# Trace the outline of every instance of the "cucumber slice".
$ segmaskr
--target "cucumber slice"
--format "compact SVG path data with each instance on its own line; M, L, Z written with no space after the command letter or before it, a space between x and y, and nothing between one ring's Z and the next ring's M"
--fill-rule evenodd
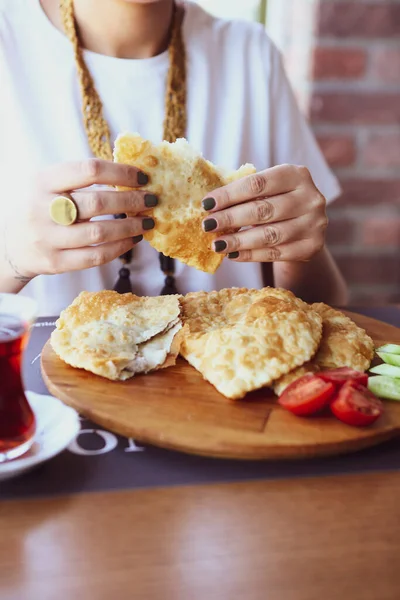
M399 378L400 380L400 367L394 366L387 364L383 363L381 364L376 366L370 369L370 372L375 374L384 375L394 378Z
M398 354L400 355L400 345L394 344L387 344L377 348L377 352L383 352L387 353Z
M388 353L386 352L377 352L378 356L386 363L395 366L399 366L400 368L400 355Z
M377 376L373 377L370 377L368 381L368 389L372 392L377 396L381 398L400 401L400 380L385 376Z

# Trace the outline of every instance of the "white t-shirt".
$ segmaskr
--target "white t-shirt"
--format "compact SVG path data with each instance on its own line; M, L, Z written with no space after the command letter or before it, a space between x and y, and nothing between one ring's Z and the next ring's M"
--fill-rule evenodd
M260 170L282 163L303 164L309 168L316 184L329 202L340 193L338 182L327 166L306 121L299 112L282 66L280 56L261 25L237 21L228 21L212 17L196 4L187 3L184 23L184 31L188 60L188 118L187 139L208 159L218 165L235 168L246 162L252 163ZM30 175L47 165L63 161L84 159L91 156L82 122L81 99L72 48L67 38L50 23L38 0L0 0L0 178L3 194L0 203L16 203L15 219L23 208L17 204ZM164 96L168 63L167 51L153 58L138 60L118 59L86 51L85 58L102 101L113 140L120 131L135 131L156 143L161 140L164 112ZM41 314L56 315L83 289L94 291L114 286L121 263L117 260L103 267L58 275L37 277L22 292L38 299ZM205 274L176 261L176 282L180 292L217 289L232 286L262 287L261 265L252 263L236 263L226 260L215 275ZM144 241L135 248L130 270L136 293L155 295L161 291L164 278L159 266L158 253Z

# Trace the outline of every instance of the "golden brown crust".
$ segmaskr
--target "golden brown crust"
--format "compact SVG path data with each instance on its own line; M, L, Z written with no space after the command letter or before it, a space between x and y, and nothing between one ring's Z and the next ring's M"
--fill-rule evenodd
M183 317L189 328L181 347L181 355L224 395L229 398L242 398L247 392L269 385L281 376L309 360L317 350L322 332L321 318L305 303L288 291L270 288L259 290L251 290L234 288L208 293L202 292L189 294L182 299Z
M110 379L127 379L137 372L146 372L162 367L168 356L169 364L174 362L178 353L181 337L175 340L181 326L179 296L168 296L149 298L136 296L132 294L119 294L113 291L102 291L97 293L82 292L67 309L62 312L56 324L56 330L52 333L51 342L53 349L62 360L74 367L81 368Z
M334 309L323 303L313 303L312 308L322 317L323 323L323 335L319 349L315 357L316 363L322 368L335 368L345 366L361 371L365 371L369 368L374 355L374 345L373 341L363 329L359 327L348 317L338 310Z
M353 321L341 312L323 303L314 303L310 307L321 316L323 325L322 339L317 352L311 362L281 378L273 384L275 394L280 395L289 384L303 375L307 372L314 372L326 368L337 368L346 366L359 371L365 371L369 368L374 355L374 343L364 330L356 325Z
M115 162L134 165L148 174L151 180L145 189L156 194L159 199L159 205L147 213L155 219L156 225L154 229L144 234L145 239L158 251L205 272L215 273L224 258L212 250L212 242L218 235L204 232L201 225L206 213L202 207L201 201L207 194L233 180L255 172L253 165L246 165L234 172L224 173L192 149L185 139L180 139L173 143L164 142L155 145L136 134L125 134L118 137L115 144L114 155Z

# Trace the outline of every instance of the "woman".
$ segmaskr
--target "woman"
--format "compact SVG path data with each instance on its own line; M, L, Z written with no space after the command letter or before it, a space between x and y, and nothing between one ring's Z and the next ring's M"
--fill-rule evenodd
M165 116L174 104L173 95L187 89L184 109L187 122L184 133L190 143L215 164L235 168L248 161L256 165L258 173L217 190L204 199L204 230L220 233L214 249L227 255L214 277L175 263L175 281L179 292L235 286L262 287L262 265L272 264L274 285L290 289L308 301L322 300L335 304L346 303L346 286L323 241L327 223L325 207L340 191L296 105L277 51L260 25L214 19L195 4L174 5L173 0L11 0L0 0L0 172L3 189L0 265L0 291L21 292L38 298L41 314L57 314L82 290L113 288L122 263L117 258L135 247L128 266L134 292L150 295L160 294L164 278L157 253L146 243L140 243L142 231L157 225L140 213L159 200L142 191L116 192L111 186L139 186L146 183L146 174L111 162L110 145L120 131L135 131L157 143L166 133ZM55 196L71 191L81 221L67 228L52 221L48 209ZM171 98L164 93L174 67L183 78L183 84L172 86ZM109 134L93 135L91 120L105 127ZM225 233L232 225L246 229L233 236ZM138 215L127 219L114 219L110 216L128 212ZM184 119L172 126L171 136L178 135ZM186 50L186 73L179 64Z

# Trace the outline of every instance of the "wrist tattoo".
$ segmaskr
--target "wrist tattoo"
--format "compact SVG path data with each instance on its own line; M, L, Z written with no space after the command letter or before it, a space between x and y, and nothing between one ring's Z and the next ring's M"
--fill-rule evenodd
M15 280L25 285L31 281L30 277L23 275L15 264L8 250L7 243L7 238L6 231L5 228L3 232L4 246L4 257L6 262L9 266L13 274Z
M14 279L24 284L30 283L31 279L31 278L20 273L18 269L12 260L10 256L6 252L6 261L10 267L13 273L14 277Z

